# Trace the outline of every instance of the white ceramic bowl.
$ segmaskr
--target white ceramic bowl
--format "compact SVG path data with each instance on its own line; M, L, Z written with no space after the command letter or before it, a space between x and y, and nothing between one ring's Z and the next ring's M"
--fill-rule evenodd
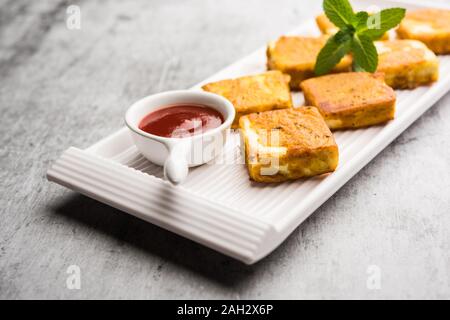
M201 91L181 90L177 91L170 91L157 94L146 97L138 101L131 106L126 113L125 118L125 122L130 130L134 142L140 152L150 161L156 164L164 167L165 178L174 184L180 184L187 176L189 167L197 166L203 164L212 160L221 153L225 144L228 133L235 116L235 110L231 102L219 95ZM139 128L139 124L142 119L151 112L166 107L178 104L199 104L206 105L218 111L223 115L224 121L219 127L210 130L203 133L183 138L171 138L163 137L147 133Z

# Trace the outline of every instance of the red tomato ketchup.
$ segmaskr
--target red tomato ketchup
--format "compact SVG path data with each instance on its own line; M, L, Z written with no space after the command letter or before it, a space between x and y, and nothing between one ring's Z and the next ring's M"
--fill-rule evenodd
M212 129L219 127L224 121L223 115L219 112L211 107L199 104L177 104L175 105L167 106L152 112L145 116L141 121L139 125L139 129L151 134L163 137L175 137L175 138L191 136L203 133Z

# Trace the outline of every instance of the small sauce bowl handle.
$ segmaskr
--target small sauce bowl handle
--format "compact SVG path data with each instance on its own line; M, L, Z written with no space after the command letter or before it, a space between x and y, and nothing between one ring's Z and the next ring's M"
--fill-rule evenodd
M164 164L164 178L174 185L178 185L184 181L188 175L189 167L187 159L188 153L191 148L192 143L191 139L184 139L175 143L167 145L169 150L169 154Z

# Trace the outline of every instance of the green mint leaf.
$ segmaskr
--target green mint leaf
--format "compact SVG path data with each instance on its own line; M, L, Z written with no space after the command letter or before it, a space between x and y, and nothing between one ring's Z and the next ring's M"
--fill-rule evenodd
M344 33L343 31L339 31L339 32L329 39L318 55L315 66L315 74L319 76L327 73L331 71L335 65L337 65L344 56L349 52L351 48L352 38L349 34Z
M377 68L378 64L378 56L376 48L371 38L365 35L363 35L357 33L353 37L351 44L351 49L353 53L354 67L355 71L375 72Z
M357 31L367 27L367 22L369 18L369 14L367 12L363 11L359 12L355 15L355 17L354 24L353 24Z
M351 24L354 19L355 19L355 15L351 6L348 0L324 0L323 4L323 8L326 15L331 22L336 26L341 29Z
M361 35L364 35L368 37L373 40L376 40L380 38L389 30L397 26L401 22L405 15L407 9L399 8L389 8L391 9L386 9L379 12L370 16L365 27L359 28L357 32Z
M358 64L356 61L353 61L353 72L366 72L366 70L359 65Z
M353 36L353 32L352 34L351 31L341 30L334 35L334 40L337 44L341 44L343 43L351 40Z

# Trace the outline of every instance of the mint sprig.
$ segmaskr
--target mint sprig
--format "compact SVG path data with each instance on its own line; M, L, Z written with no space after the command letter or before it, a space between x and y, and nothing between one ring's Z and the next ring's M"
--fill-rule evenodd
M318 55L315 66L315 71L316 75L322 75L331 71L347 53L353 53L353 70L358 71L375 72L378 65L378 55L373 41L379 39L389 30L397 26L405 16L406 10L402 8L392 8L383 10L378 13L371 15L364 11L355 13L348 0L324 0L323 5L324 12L328 18L334 25L340 29L336 34L329 39Z
M358 71L375 72L377 68L378 62L378 56L376 48L371 38L366 35L362 34L355 33L351 42L351 47L353 54L353 70Z
M385 32L397 26L401 22L405 15L406 10L401 8L389 8L391 9L386 9L379 12L379 18L380 28L376 28L377 19L373 19L373 22L368 21L358 32L367 36L374 40L381 38ZM369 28L374 25L376 27Z
M319 74L324 74L331 70L335 65L339 63L342 58L349 52L351 44L351 39L348 34L340 30L335 36L330 38L320 52L318 56L317 60L322 62L315 65L315 73L321 75Z
M352 23L355 15L352 7L348 1L334 0L327 0L323 2L323 8L326 15L331 22L339 28L343 28L348 25Z

